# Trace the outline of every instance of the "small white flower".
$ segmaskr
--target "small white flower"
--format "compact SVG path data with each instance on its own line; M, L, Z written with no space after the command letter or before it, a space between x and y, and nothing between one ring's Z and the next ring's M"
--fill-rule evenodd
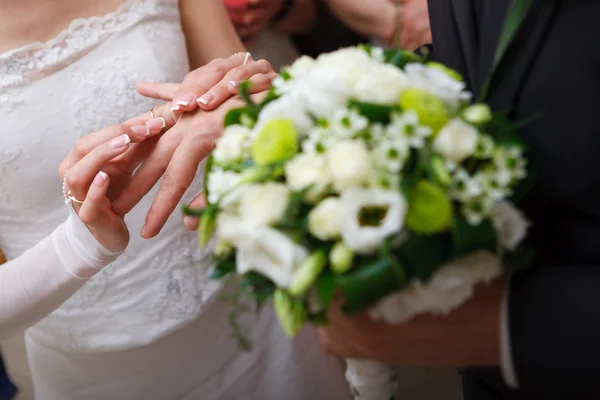
M372 172L372 164L369 152L363 141L356 141L346 140L334 144L327 152L327 157L329 169L334 187L337 191L341 191L351 186L359 186L368 182Z
M285 165L285 173L287 185L294 191L300 191L312 185L308 193L308 198L313 200L319 197L327 188L331 182L331 178L325 156L312 153L302 153L297 155Z
M408 87L408 79L403 71L393 65L387 64L374 65L370 71L362 76L358 81L354 89L354 95L359 100L365 102L387 105L394 105L398 103L401 93Z
M335 113L332 119L331 125L327 133L332 134L339 138L344 138L346 139L354 137L358 133L367 128L369 122L368 119L353 110L342 109Z
M320 202L316 207L311 210L308 216L308 224L309 232L315 237L324 241L336 239L340 236L341 218L341 210L340 199L333 197L329 197Z
M405 72L408 78L409 86L427 91L435 95L451 107L457 108L460 103L471 99L471 93L464 90L466 86L464 82L457 81L444 72L438 69L429 67L419 63L410 63L405 66Z
M267 226L257 226L249 223L240 218L221 213L217 221L217 235L221 240L225 240L234 245L236 250L237 273L244 274L250 271L255 271L269 278L279 287L285 288L289 287L295 273L300 265L309 255L308 250L297 244L280 232Z
M242 192L241 188L238 186L240 181L240 174L214 167L209 174L207 186L208 192L208 202L211 204L215 204L220 202L220 206L224 208L237 202Z
M473 155L478 158L489 158L493 156L494 150L494 141L492 137L488 135L483 134L479 135L477 145Z
M520 211L507 201L504 201L497 204L492 208L491 215L492 222L499 236L500 244L505 248L511 251L515 250L525 237L529 226L528 222Z
M483 189L487 197L489 197L492 201L497 202L507 197L512 191L505 185L499 184L503 178L503 174L498 174L498 171L491 170L479 171L475 176L474 179ZM507 183L511 181L509 180Z
M490 215L494 202L488 197L482 196L482 197L471 199L464 203L461 209L461 211L464 216L469 224L475 226L479 225L484 219Z
M479 133L475 128L459 119L452 119L437 135L433 142L433 146L434 150L445 158L454 162L459 163L473 154L476 148Z
M527 162L523 155L522 149L513 146L508 148L498 148L493 157L494 163L499 171L507 171L511 176L511 180L514 178L519 180L524 179L527 175L527 169L526 171Z
M244 221L254 225L270 225L279 221L283 215L287 207L289 199L290 191L285 185L280 183L268 182L269 183L251 185L247 186L241 197L239 208L239 212L240 216Z
M439 268L427 282L414 281L407 288L386 297L377 304L369 313L372 318L392 324L399 324L407 321L419 314L428 313L436 315L446 315L466 302L473 295L475 286L480 283L489 283L502 274L502 267L500 259L489 251L478 251L453 260Z
M213 152L214 159L219 163L228 163L240 161L244 154L248 149L248 141L251 135L251 130L244 126L240 125L231 125L225 129L222 136L216 141L216 147Z
M483 190L482 181L469 175L468 172L461 168L456 171L453 177L451 186L450 193L453 198L462 202L466 202L483 194Z
M422 148L424 145L426 137L427 138L432 134L432 130L428 127L419 125L419 120L418 115L414 110L410 110L401 114L394 114L390 124L387 128L388 137L400 140L406 140L411 147L416 148Z
M261 111L256 125L253 132L257 134L267 122L273 119L290 119L300 134L304 134L308 133L314 124L312 120L305 110L300 107L288 96L283 96L267 104Z
M397 173L401 171L410 153L409 150L408 142L403 140L394 140L384 142L374 149L375 162L381 167L392 173Z
M384 240L391 235L398 233L402 230L407 209L407 204L403 197L396 191L386 190L374 188L366 189L351 186L343 191L341 196L342 218L342 237L345 244L348 248L360 254L369 254L380 248ZM383 217L378 221L363 221L363 212L369 208L381 208Z

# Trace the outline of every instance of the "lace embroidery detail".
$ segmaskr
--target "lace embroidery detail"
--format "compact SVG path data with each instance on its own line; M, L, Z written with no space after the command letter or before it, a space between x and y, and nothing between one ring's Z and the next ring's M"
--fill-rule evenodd
M5 151L0 151L0 177L5 176L7 172L8 165L21 155L21 150L9 150ZM9 201L9 194L4 186L0 184L0 201ZM1 95L0 98L1 101Z
M18 86L35 80L44 76L44 71L51 68L53 73L58 64L67 65L79 55L91 49L111 35L126 30L143 21L153 16L160 15L162 19L179 18L177 0L129 0L114 12L101 16L74 20L67 29L54 38L44 43L36 43L0 54L0 88Z
M24 104L24 101L21 95L21 90L18 88L9 88L0 92L0 109L1 109L10 114L20 105Z

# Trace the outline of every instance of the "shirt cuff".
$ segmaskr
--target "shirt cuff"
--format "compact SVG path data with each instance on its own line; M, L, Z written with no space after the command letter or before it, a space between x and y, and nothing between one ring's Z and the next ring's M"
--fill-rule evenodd
M500 316L500 363L501 371L505 384L512 389L518 389L519 386L513 360L510 336L509 317L509 310L510 284L511 280L509 280L504 291L501 305Z

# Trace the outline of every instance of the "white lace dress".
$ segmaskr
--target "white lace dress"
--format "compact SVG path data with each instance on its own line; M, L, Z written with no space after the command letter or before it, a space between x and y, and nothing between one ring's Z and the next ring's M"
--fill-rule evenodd
M290 342L283 336L271 311L248 319L256 345L252 353L240 353L231 337L227 314L229 306L217 300L220 286L206 278L211 256L196 250L195 234L184 231L178 213L173 214L158 238L147 241L139 237L147 210L154 195L154 190L126 218L133 237L124 255L95 276L67 303L27 332L27 347L37 398L43 400L101 400L242 399L343 399L349 395L340 364L321 351L314 328L305 330L296 341ZM47 43L38 43L0 54L0 247L9 259L14 259L46 237L68 217L63 201L57 167L79 137L151 109L153 103L137 95L134 86L137 81L180 81L188 70L185 42L181 29L177 0L130 0L115 12L103 17L75 20L68 29ZM202 183L198 179L185 199L198 192Z

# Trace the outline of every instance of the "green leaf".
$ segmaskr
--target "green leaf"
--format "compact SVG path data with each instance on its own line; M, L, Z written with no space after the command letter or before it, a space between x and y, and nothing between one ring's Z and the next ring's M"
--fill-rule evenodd
M307 316L307 321L311 322L312 324L317 325L324 326L328 324L329 322L327 315L327 311L323 310L316 313L309 313Z
M258 113L260 113L265 106L271 102L279 98L279 95L276 94L276 89L272 86L265 97L258 106Z
M250 115L255 121L258 117L259 109L258 107L251 98L249 90L251 86L251 81L245 81L240 84L239 89L239 94L246 104L246 108Z
M254 162L250 159L242 162L234 163L220 164L222 163L214 163L219 167L223 169L223 170L236 172L239 173L244 171L254 166Z
M400 262L409 272L411 277L415 277L423 281L428 280L436 269L444 263L449 260L452 254L452 242L450 233L444 233L433 235L423 235L413 234L395 252Z
M238 108L235 108L230 110L226 115L224 119L224 127L227 127L233 125L241 125L242 115L246 113L248 113L248 111L246 107L242 107Z
M205 166L203 184L204 193L206 200L207 204L209 203L208 198L209 200L208 182L209 184L209 175L212 169L214 162L214 158L211 154L208 158Z
M467 220L461 217L457 217L454 222L452 231L453 251L453 257L467 254L479 250L486 249L495 252L497 245L497 232L489 219L484 220L478 225L474 226L468 223Z
M233 258L225 260L217 260L213 271L210 276L210 279L216 280L220 280L226 276L232 273L236 273L236 261L234 256Z
M321 276L317 282L317 294L322 305L325 310L328 309L330 305L333 300L336 286L336 282L335 275L330 271L325 271Z
M391 114L400 110L397 106L382 105L373 103L368 103L362 102L355 100L350 100L348 105L349 109L355 110L361 115L367 118L371 122L379 122L384 124L388 124L391 120Z
M412 52L398 49L396 50L386 50L384 53L386 63L394 65L402 70L408 63L416 62L423 63L423 58Z
M185 204L182 208L182 213L187 216L200 217L206 212L206 208L198 209L193 209L186 205Z
M305 205L304 200L312 185L299 191L295 191L291 193L288 200L288 204L280 220L275 225L276 229L293 230L301 227L299 225L302 216L307 216L310 208ZM309 229L307 225L305 229Z
M351 315L359 313L368 307L371 306L384 296L400 288L400 286L407 281L399 279L398 273L394 271L394 267L391 258L368 260L366 265L360 267L346 275L336 277L336 282L343 292L346 302L342 308L343 312Z
M250 272L245 274L243 279L240 285L240 287L245 289L250 288L255 301L258 308L262 307L267 300L272 297L276 287L269 279L255 272Z

